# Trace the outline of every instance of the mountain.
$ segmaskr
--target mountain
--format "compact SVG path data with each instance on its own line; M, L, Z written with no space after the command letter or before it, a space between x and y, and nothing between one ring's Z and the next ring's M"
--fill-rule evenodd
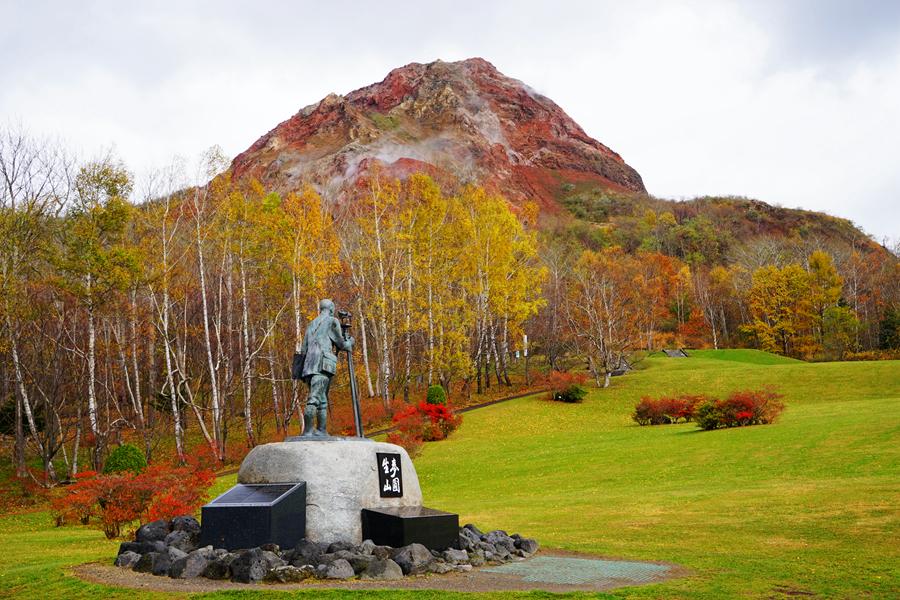
M341 96L333 94L305 108L274 128L233 160L232 171L236 177L255 176L272 189L287 191L308 182L333 199L376 164L387 175L402 177L416 171L428 172L440 179L442 174L500 189L512 202L534 199L545 209L555 213L561 185L577 185L623 192L646 192L640 175L614 151L586 134L558 105L520 81L505 76L484 59L474 58L457 62L414 63L392 70L384 80Z
M274 191L288 192L309 183L331 201L340 201L357 182L376 167L385 176L402 178L414 172L427 172L440 183L474 182L499 191L514 204L535 199L542 210L544 226L575 235L585 245L619 244L630 251L657 246L683 259L700 254L715 262L729 262L737 249L757 245L799 248L826 247L843 254L860 249L889 257L889 252L848 221L817 212L773 207L759 201L740 198L702 198L682 203L648 196L640 175L610 148L592 138L555 103L518 80L505 76L485 59L473 58L457 62L412 63L391 71L384 80L341 96L333 94L303 109L267 133L234 159L230 169L235 177L254 176ZM663 241L660 225L648 226L647 213L670 213L678 225L666 234L673 239Z

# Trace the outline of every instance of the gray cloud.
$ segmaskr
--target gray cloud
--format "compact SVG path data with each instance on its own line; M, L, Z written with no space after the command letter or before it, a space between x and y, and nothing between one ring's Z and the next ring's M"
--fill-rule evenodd
M900 133L900 2L809 0L751 2L499 2L465 0L428 2L212 2L133 3L12 1L0 2L0 55L6 59L0 73L0 119L19 118L38 132L56 133L89 153L111 144L139 174L177 154L191 156L216 142L234 156L287 116L333 92L344 93L383 78L391 68L415 61L456 60L478 55L556 101L593 136L622 154L643 176L651 192L664 197L688 197L701 194L739 194L849 217L880 238L900 236L900 185L894 144Z
M748 3L749 12L763 24L772 29L779 58L782 63L790 61L811 64L838 64L850 61L878 59L895 47L900 36L900 3L893 0L770 0L759 3Z

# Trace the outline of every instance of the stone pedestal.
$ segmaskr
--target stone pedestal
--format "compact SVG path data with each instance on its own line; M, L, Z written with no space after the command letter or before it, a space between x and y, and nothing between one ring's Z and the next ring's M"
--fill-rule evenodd
M283 548L294 547L305 536L306 493L305 482L298 483L237 485L202 508L202 524L200 546L211 545L215 548L224 548L230 550L255 547L274 542Z
M450 548L459 548L459 526L458 515L424 507L412 507L363 509L362 514L363 537L372 540L375 544L400 548L416 542L430 549L444 550Z
M325 440L295 441L267 444L254 448L243 461L238 476L238 483L246 484L306 482L306 538L312 541L323 542L344 541L359 544L362 540L361 511L366 508L417 507L422 505L422 493L413 463L404 449L396 445L352 438L332 439ZM402 475L402 495L392 498L379 479L379 458L377 454L400 455L399 465Z

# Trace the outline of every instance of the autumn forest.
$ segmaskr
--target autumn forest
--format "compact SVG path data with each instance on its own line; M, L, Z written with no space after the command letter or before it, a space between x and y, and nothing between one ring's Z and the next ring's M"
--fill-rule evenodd
M430 384L442 384L453 401L512 385L515 378L531 384L555 370L584 369L599 387L610 385L610 377L655 350L674 347L752 347L807 360L892 357L900 346L900 273L895 255L874 244L864 247L814 236L747 236L719 244L712 218L643 196L570 194L557 214L546 215L532 203L510 203L499 190L417 174L400 181L374 173L358 182L340 202L320 195L309 185L286 191L270 189L252 178L232 179L227 160L211 149L191 168L180 160L148 177L137 178L112 155L77 161L60 146L10 128L0 132L0 314L0 416L3 432L14 438L13 459L20 476L35 458L44 466L35 477L46 485L101 466L113 440L130 439L148 454L169 453L182 458L199 444L223 462L258 443L298 430L305 388L290 379L290 359L321 297L353 312L357 378L371 423L422 397ZM625 202L629 213L597 214ZM739 202L729 215L748 220Z

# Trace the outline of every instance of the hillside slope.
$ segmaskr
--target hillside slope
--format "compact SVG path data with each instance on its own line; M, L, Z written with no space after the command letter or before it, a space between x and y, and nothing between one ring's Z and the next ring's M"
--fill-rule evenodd
M683 201L666 200L639 193L625 193L589 186L564 185L556 191L556 200L564 209L561 214L546 216L545 227L556 230L557 234L573 236L584 246L593 247L616 244L630 252L640 249L655 250L693 262L697 258L712 264L727 264L737 261L752 269L767 264L802 263L813 249L825 249L841 263L853 252L877 256L880 261L894 262L898 259L849 220L814 211L774 206L758 200L736 197L706 197Z

